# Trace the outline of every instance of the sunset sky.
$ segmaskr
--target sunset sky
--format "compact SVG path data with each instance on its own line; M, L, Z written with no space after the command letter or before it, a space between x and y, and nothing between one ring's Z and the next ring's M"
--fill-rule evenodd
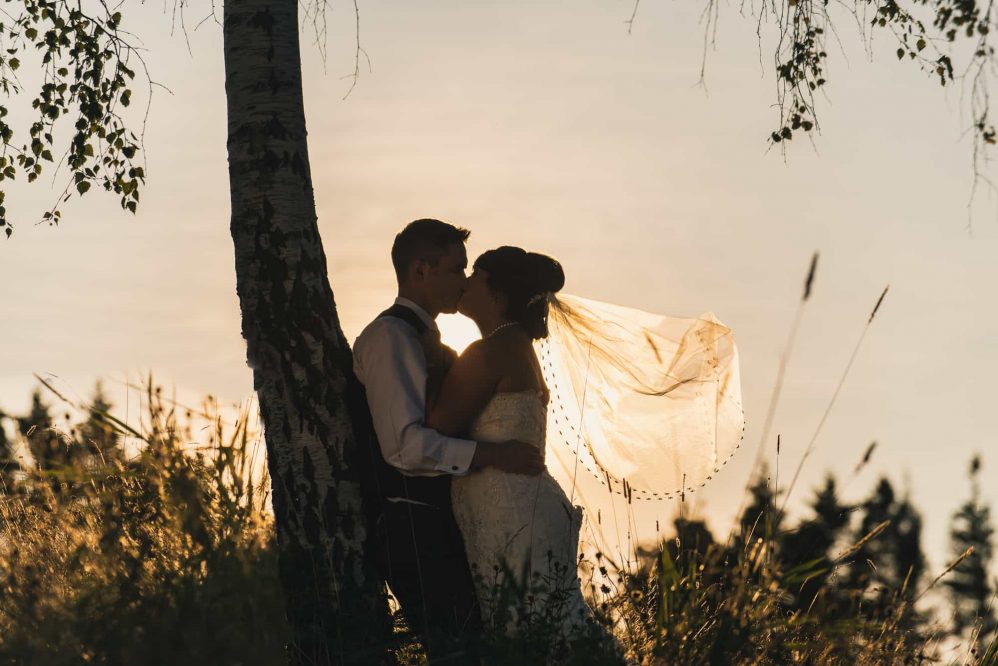
M839 474L850 501L866 495L881 472L909 491L926 518L924 544L937 568L945 563L948 517L969 494L965 472L973 452L984 453L983 485L990 501L998 500L998 453L995 422L998 368L998 202L981 193L970 225L967 207L972 178L968 122L959 88L944 90L908 62L898 62L887 34L876 37L872 63L847 15L840 22L842 49L830 44L827 98L819 98L820 136L795 138L785 158L765 141L778 122L771 50L756 43L754 20L739 16L737 4L721 7L716 49L707 52L706 87L697 86L704 43L700 4L643 0L630 35L631 0L479 3L360 0L362 45L372 61L347 99L354 54L354 18L349 3L332 4L325 62L306 27L303 54L311 160L320 224L341 320L350 339L395 296L388 251L394 234L412 218L437 217L471 228L470 256L500 244L515 244L560 258L568 275L566 292L679 317L711 311L734 330L740 349L747 432L743 448L694 504L716 527L724 530L742 498L783 347L795 314L811 254L821 252L814 293L805 311L767 455L775 458L775 433L782 433L781 479L788 478L816 428L878 295L892 285L794 492L798 505L828 470ZM209 392L230 403L246 399L252 391L240 330L228 212L221 28L211 20L189 34L190 52L178 28L171 37L170 4L126 7L125 26L143 40L152 77L171 90L154 92L145 141L149 180L137 217L120 211L114 198L95 191L66 206L60 228L34 225L56 195L45 185L10 189L7 204L17 232L0 246L0 407L15 414L27 406L34 373L53 376L85 398L99 376L121 408L126 400L123 380L150 372L190 403ZM863 452L874 439L879 445L869 468L852 478ZM186 17L191 26L209 11L206 5ZM676 507L661 505L663 523Z

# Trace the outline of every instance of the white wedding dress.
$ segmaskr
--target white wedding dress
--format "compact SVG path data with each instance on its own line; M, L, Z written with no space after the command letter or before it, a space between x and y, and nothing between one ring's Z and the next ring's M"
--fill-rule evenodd
M489 467L452 480L452 496L454 513L463 537L486 627L509 632L525 606L559 622L565 637L593 616L583 597L577 571L577 561L582 508L572 505L563 490L547 471L535 476L512 474ZM493 396L472 426L470 437L476 441L501 442L514 439L534 444L543 450L545 445L547 408L539 390L500 392ZM505 621L506 627L495 626Z

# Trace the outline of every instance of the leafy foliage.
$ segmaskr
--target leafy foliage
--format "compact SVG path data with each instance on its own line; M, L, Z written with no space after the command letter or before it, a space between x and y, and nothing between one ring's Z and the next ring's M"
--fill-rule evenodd
M139 189L145 178L144 167L137 162L142 139L127 127L123 113L131 103L136 72L133 67L142 60L121 29L122 14L102 2L92 4L93 13L86 12L82 3L68 3L57 0L24 0L6 3L21 6L19 14L5 13L7 20L0 22L0 87L8 100L25 92L17 75L24 58L40 58L42 82L30 101L36 115L26 133L17 131L8 121L9 104L0 105L0 182L16 178L19 173L32 183L42 175L45 163L56 164L56 155L63 152L69 180L55 205L42 216L48 223L57 224L61 216L59 205L75 194L82 196L95 184L118 195L121 207L135 213L139 200ZM5 193L0 190L0 226L9 238L13 230L4 206ZM63 134L69 135L65 144L60 142Z
M741 4L743 11L755 16L761 49L763 26L774 20L778 37L772 54L776 80L776 93L779 118L776 128L769 133L770 143L784 149L794 136L807 135L820 130L817 94L826 93L829 82L828 65L829 36L833 36L833 44L841 48L840 30L844 24L855 23L868 55L873 56L874 34L885 30L896 46L896 58L912 62L943 87L962 80L968 87L974 144L973 155L975 186L982 180L995 187L984 174L988 149L998 141L989 103L989 93L998 64L991 38L998 17L993 3L974 0L857 0L832 4L825 0L760 0ZM720 3L716 0L707 0L705 44L713 42L711 34L716 32Z

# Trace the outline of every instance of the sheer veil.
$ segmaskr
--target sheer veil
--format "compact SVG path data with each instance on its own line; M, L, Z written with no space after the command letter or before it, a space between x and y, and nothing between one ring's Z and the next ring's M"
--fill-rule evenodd
M685 495L704 485L726 463L741 443L744 425L737 350L732 332L710 312L695 318L669 317L568 295L547 295L549 336L537 348L551 397L549 406L548 451L561 468L555 475L576 503L581 502L592 520L600 502L579 495L579 475L590 475L610 493L623 496L626 502L664 500Z

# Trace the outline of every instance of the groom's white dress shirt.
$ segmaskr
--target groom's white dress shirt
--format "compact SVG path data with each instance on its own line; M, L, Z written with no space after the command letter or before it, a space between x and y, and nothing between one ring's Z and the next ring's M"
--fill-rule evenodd
M377 318L364 329L354 344L354 372L365 388L374 426L385 461L406 475L413 476L462 475L468 472L477 444L473 441L445 436L425 425L427 371L425 355L414 327L398 318L389 316ZM430 329L439 330L431 316L412 301L400 297L394 302L414 311Z

